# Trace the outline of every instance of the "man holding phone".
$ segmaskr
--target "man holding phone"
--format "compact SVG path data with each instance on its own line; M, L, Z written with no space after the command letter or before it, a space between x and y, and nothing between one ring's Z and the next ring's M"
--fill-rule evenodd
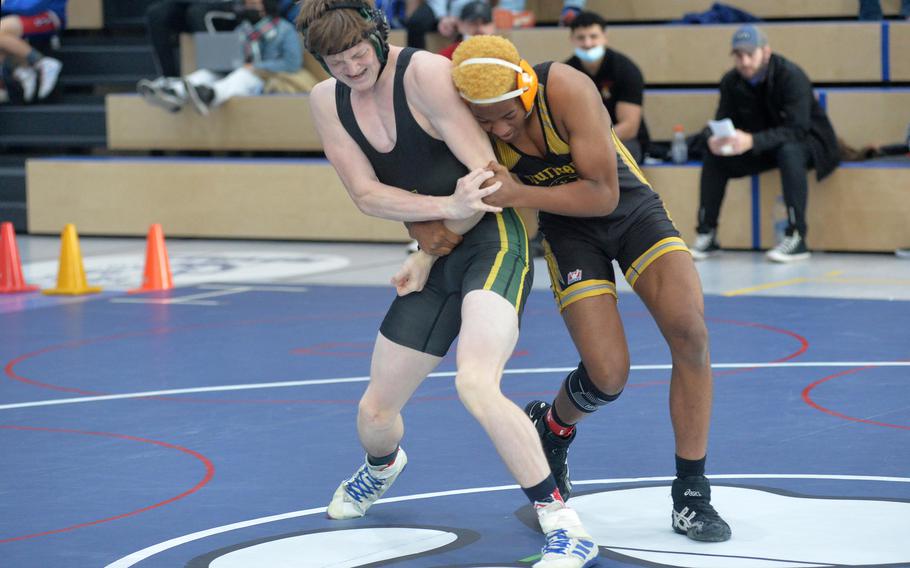
M777 262L790 262L809 259L810 255L806 242L806 211L808 192L808 169L815 168L818 181L830 174L839 164L836 136L825 112L814 97L810 80L799 66L772 51L766 35L754 25L744 25L733 34L731 54L734 60L734 68L725 74L720 83L720 99L713 133L708 142L709 153L705 157L701 177L697 237L690 249L695 260L702 260L720 251L716 234L719 214L728 179L747 176L775 168L780 170L783 194L787 209L788 223L784 239L766 254L768 259ZM734 127L731 132L723 130L724 119L729 119Z

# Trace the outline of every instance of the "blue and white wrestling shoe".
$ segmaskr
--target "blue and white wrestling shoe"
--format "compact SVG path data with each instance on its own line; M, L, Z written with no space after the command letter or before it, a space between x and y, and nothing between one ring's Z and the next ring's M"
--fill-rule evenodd
M599 555L599 548L584 528L575 510L570 508L560 501L556 501L538 509L538 516L542 531L546 534L546 544L542 549L541 559L533 565L533 568L586 568L595 564Z
M386 466L373 466L366 462L356 471L352 477L342 482L336 490L326 512L330 518L338 520L358 518L362 517L373 503L381 497L391 486L407 464L407 457L403 449L399 448L398 452L393 462Z

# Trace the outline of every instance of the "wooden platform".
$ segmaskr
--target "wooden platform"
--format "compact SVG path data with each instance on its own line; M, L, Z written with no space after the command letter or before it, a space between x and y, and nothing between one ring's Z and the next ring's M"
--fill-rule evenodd
M357 210L330 165L324 160L125 159L62 159L30 159L27 165L28 218L30 233L57 234L66 223L75 223L85 235L143 235L150 223L163 223L169 235L187 237L298 239L310 240L406 242L407 236L402 224L369 217ZM809 203L810 245L817 250L866 251L886 252L905 245L910 237L910 198L910 167L843 167L821 184L811 181ZM767 248L774 245L775 202L780 193L777 170L755 178L732 180L721 212L719 239L728 248ZM700 169L698 165L644 167L645 174L662 197L680 232L689 243L694 238Z
M609 21L670 21L679 19L687 12L702 12L709 9L714 0L587 0L586 9L600 14ZM762 19L856 18L858 14L858 2L854 0L739 0L729 3ZM558 21L563 3L550 0L528 0L527 7L535 12L538 21L550 23ZM900 0L882 0L881 5L885 15L898 15L900 10Z
M67 3L66 9L67 29L82 30L99 30L104 27L103 6L103 0L72 0Z
M907 124L910 120L910 88L876 89L877 88L816 89L816 95L824 99L829 117L838 135L852 146L859 147L870 144L887 144L900 142L906 135ZM674 124L682 124L688 134L699 132L714 116L720 95L714 90L647 90L645 94L644 113L652 139L670 140Z
M725 72L733 67L728 48L736 25L634 25L607 28L611 46L632 58L642 70L646 83L652 85L695 84L717 84ZM765 31L774 50L798 63L815 83L880 82L884 80L882 61L882 25L877 23L788 23L762 24L761 28ZM523 57L532 63L554 60L564 60L572 54L568 28L535 28L526 30L512 30L508 34ZM894 26L892 43L904 40L902 24ZM902 64L892 60L891 66L894 77L903 72Z
M120 150L234 150L285 151L322 151L322 146L312 121L307 95L275 95L234 98L215 110L207 117L201 116L188 106L178 113L171 113L148 104L138 95L107 95L106 100L108 148Z
M322 145L313 127L307 95L277 95L257 97L236 97L204 118L189 108L173 115L147 104L137 95L112 94L107 96L107 127L109 148L119 150L197 150L322 151ZM904 139L906 126L910 119L910 88L890 89L820 89L817 94L824 96L830 117L839 135L853 146L899 142ZM698 132L714 115L719 97L715 90L647 90L645 94L645 115L653 140L669 140L674 124L682 124L688 133Z
M66 223L75 223L83 235L142 235L150 223L162 223L169 235L178 237L256 238L349 241L407 241L407 234L402 224L366 216L356 208L330 165L323 160L130 159L63 159L31 160L27 161L27 180L29 231L35 234L57 234Z

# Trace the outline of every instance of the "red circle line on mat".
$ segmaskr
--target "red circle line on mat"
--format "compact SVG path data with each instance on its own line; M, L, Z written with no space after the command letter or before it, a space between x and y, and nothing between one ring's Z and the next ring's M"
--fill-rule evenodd
M215 466L210 459L198 452L175 444L122 434L104 432L84 431L68 429L36 427L9 425L0 425L0 430L9 430L74 434L112 438L139 442L156 445L165 448L179 451L197 459L202 462L205 468L205 476L191 488L175 496L163 501L129 512L97 520L85 522L63 528L51 530L20 536L0 539L0 544L7 543L56 534L96 525L121 519L136 515L170 504L186 497L196 492L210 482L215 472Z
M863 371L875 368L871 366L863 366L842 371L819 379L811 383L802 390L802 398L805 403L811 407L819 411L841 419L871 425L906 430L910 430L910 426L901 425L877 421L856 417L841 413L821 405L813 400L810 393L817 387L829 381Z
M109 393L92 391L42 382L20 375L15 371L15 367L22 362L56 351L139 336L161 334L218 327L229 327L229 324L198 324L179 327L157 328L149 330L125 332L107 336L68 342L50 346L21 355L7 362L4 368L5 373L10 379L41 388L89 396L102 396ZM806 338L792 331L755 322L746 322L714 318L704 318L708 321L744 327L752 327L796 338L800 345L797 350L770 362L775 363L784 362L800 356L808 350L809 343ZM149 399L177 402L197 402L229 404L235 401L205 401L189 398L158 397L149 397ZM237 321L230 325L259 325L273 322L268 320ZM279 403L284 404L297 401L271 401L267 400L257 401L237 401L244 404L267 403ZM733 374L745 372L753 369L738 369L731 371L714 373L716 374ZM286 322L291 320L320 319L321 318L309 317L280 319L276 322ZM634 317L646 315L637 313L625 314ZM351 314L351 318L363 317L363 314ZM669 381L658 382L654 384L665 384ZM525 355L523 351L514 355Z

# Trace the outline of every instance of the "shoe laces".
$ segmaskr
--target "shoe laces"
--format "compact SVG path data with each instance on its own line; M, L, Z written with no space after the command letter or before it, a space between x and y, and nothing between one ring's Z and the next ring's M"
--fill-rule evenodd
M571 539L565 529L558 529L547 533L547 541L542 550L542 555L551 554L558 554L563 555L567 554L571 544Z
M686 502L684 507L677 513L677 518L683 521L687 528L695 523L709 521L720 521L720 516L708 500L701 499Z
M784 238L778 246L777 249L780 252L786 254L790 254L794 252L797 248L801 240L799 234L794 232L793 234Z
M384 487L385 483L384 481L373 476L370 472L368 466L363 466L345 485L345 491L355 500L359 502L363 499L374 495Z

